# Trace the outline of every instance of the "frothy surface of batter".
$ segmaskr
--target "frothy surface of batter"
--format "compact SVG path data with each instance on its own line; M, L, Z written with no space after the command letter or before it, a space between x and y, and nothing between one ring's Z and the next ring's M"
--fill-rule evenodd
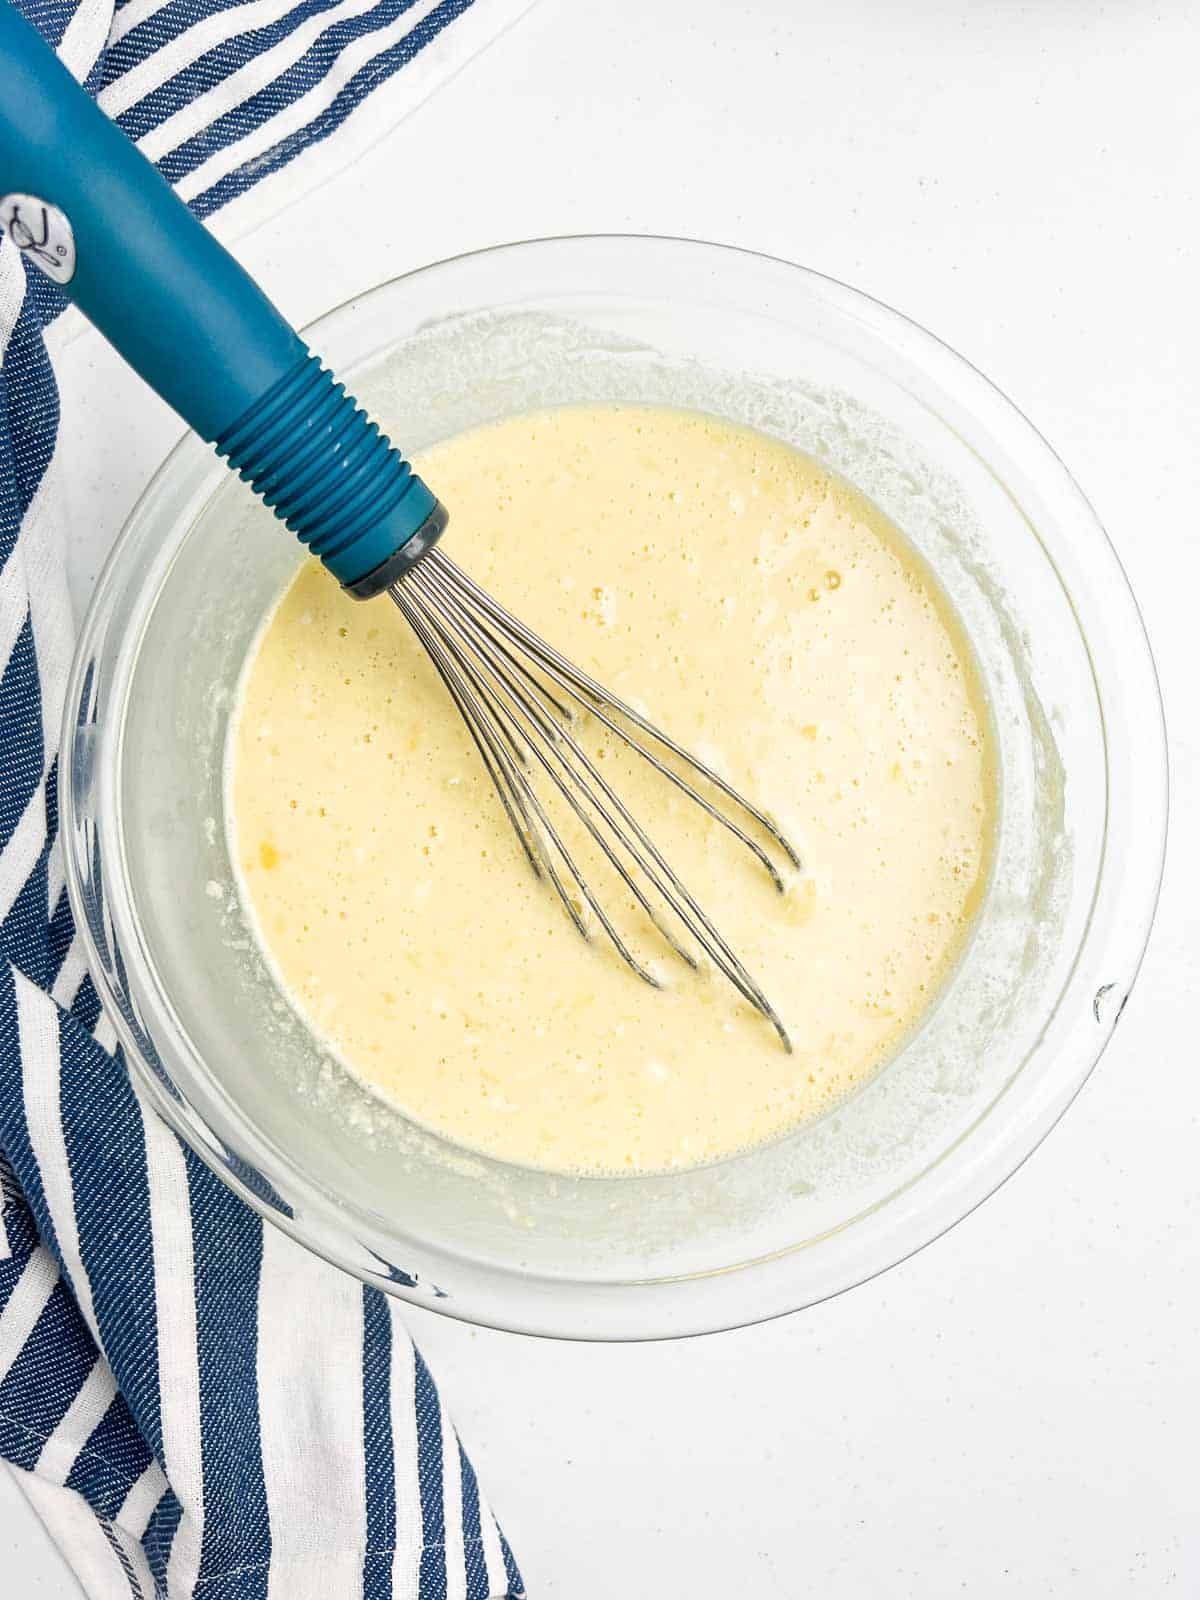
M426 656L391 603L350 601L315 563L303 568L270 620L248 672L231 746L230 813L242 890L266 948L300 1012L353 1071L431 1129L504 1160L565 1170L649 1171L701 1163L768 1139L831 1105L877 1070L919 1020L960 949L985 879L995 801L986 713L969 651L931 577L874 507L784 444L710 417L652 407L580 407L512 419L442 443L417 464L453 516L445 547L480 583L593 675L642 708L774 815L802 850L805 871L782 899L747 854L663 781L593 738L625 796L780 1011L796 1048L791 1054L721 978L692 976L594 874L670 987L658 993L633 977L606 948L582 942L549 890L533 878L464 728Z

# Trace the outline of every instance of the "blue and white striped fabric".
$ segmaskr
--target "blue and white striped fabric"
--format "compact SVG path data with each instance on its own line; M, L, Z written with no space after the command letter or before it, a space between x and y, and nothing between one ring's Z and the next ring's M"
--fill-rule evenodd
M58 399L42 329L62 308L57 292L4 241L0 252L0 1448L93 1600L193 1596L266 1600L480 1600L523 1593L516 1567L423 1363L384 1297L318 1262L248 1210L135 1097L83 963L65 895L56 802L58 728L72 636L55 487ZM20 0L74 71L204 216L336 148L379 132L518 13L521 0L125 0L114 13L110 0ZM389 86L326 143L361 102L383 83ZM371 108L375 125L350 133Z

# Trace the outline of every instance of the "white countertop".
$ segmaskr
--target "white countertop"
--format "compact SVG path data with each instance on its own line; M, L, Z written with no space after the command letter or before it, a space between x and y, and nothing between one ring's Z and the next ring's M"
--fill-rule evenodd
M242 241L240 255L299 323L364 287L423 261L508 238L574 231L645 231L715 238L794 258L865 289L928 325L995 379L1050 438L1096 505L1132 578L1156 650L1173 738L1174 830L1164 896L1146 965L1108 1053L1061 1127L994 1199L915 1260L830 1304L763 1327L679 1345L572 1347L483 1332L415 1311L409 1319L496 1503L534 1595L569 1600L712 1600L732 1592L763 1600L1117 1599L1200 1594L1200 1509L1196 1489L1200 1386L1197 1025L1186 1005L1200 955L1200 718L1195 697L1200 570L1199 11L1193 0L1042 0L739 0L652 0L605 6L543 0L538 9L324 192ZM84 595L119 524L179 426L88 332L59 361L77 590ZM11 1486L0 1474L0 1589L33 1600L77 1593Z

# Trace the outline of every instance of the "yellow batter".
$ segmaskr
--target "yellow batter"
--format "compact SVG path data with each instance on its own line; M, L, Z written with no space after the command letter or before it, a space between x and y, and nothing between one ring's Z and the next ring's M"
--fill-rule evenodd
M250 667L232 743L231 789L235 855L259 933L300 1010L350 1068L417 1119L454 1140L512 1162L570 1170L649 1171L707 1161L772 1137L834 1102L874 1073L919 1019L961 946L985 879L995 802L986 712L969 652L930 576L875 509L787 446L706 416L651 407L580 407L513 419L442 443L418 467L452 512L445 549L495 595L604 683L636 703L771 812L802 851L805 871L783 898L745 852L660 779L605 749L622 791L783 1016L793 1054L719 976L693 976L602 882L644 954L671 984L659 993L632 977L608 949L581 941L548 888L534 880L451 701L400 614L388 601L350 601L315 563L303 569L273 615Z

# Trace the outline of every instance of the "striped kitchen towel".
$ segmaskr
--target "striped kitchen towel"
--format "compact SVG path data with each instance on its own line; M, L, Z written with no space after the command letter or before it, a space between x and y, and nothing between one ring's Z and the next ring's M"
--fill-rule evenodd
M396 1600L477 1600L523 1593L517 1569L423 1364L385 1297L317 1261L245 1207L135 1097L81 956L64 890L56 792L58 731L72 639L55 483L58 398L42 330L63 308L57 291L4 240L0 245L0 1247L0 1449L93 1600L392 1597ZM384 129L529 3L519 0L116 0L21 0L73 70L203 215L285 194Z

